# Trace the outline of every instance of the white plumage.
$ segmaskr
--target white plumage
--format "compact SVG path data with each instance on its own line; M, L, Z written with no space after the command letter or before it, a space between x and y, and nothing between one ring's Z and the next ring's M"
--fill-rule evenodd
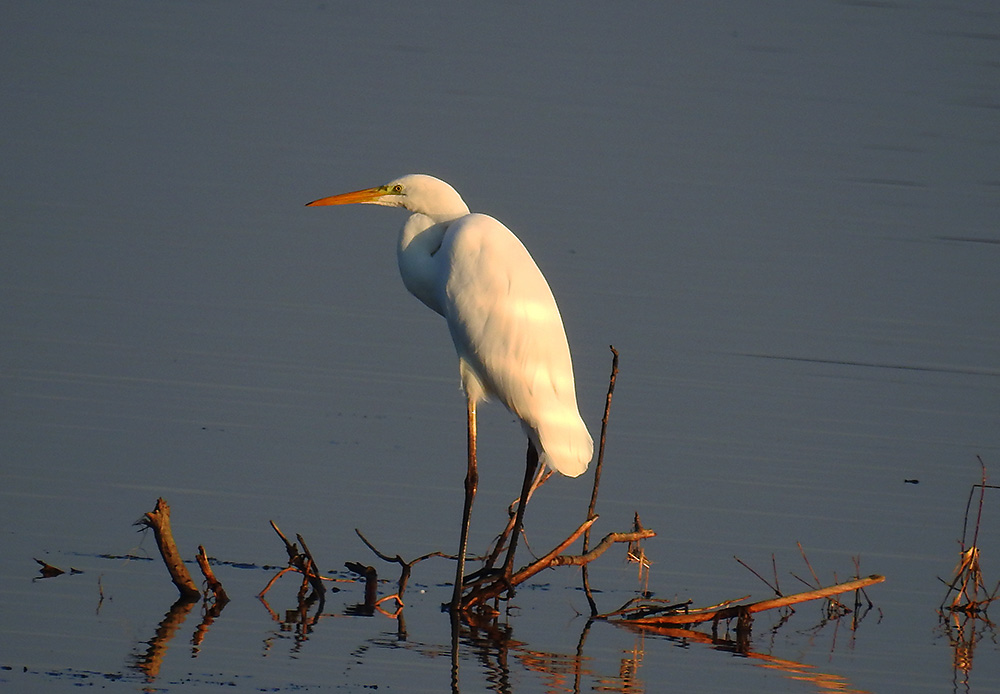
M462 383L468 400L469 466L453 608L460 609L469 522L478 479L475 459L476 403L494 395L519 419L529 442L525 481L503 572L509 578L531 476L540 462L571 478L584 473L593 455L593 441L578 411L570 352L561 317L550 288L525 247L503 224L488 215L472 214L458 193L448 183L424 174L410 174L377 187L317 200L308 205L331 205L362 203L401 207L411 211L399 234L397 257L402 280L411 293L446 319L458 357Z
M495 395L521 422L526 435L538 449L540 462L565 475L575 477L585 472L593 455L593 441L579 413L570 353L560 313L548 284L523 244L502 223L487 215L471 213L459 194L448 183L424 174L411 174L374 188L315 201L310 205L360 203L402 207L412 212L399 234L397 254L400 272L407 290L446 319L460 362L460 372L465 393L474 404Z
M578 411L570 352L558 307L547 283L521 242L504 225L486 215L470 214L451 222L435 259L449 269L442 287L442 306L459 358L463 383L467 396L477 401L494 394L522 423L526 436L536 445L541 462L572 478L584 473L593 454L593 442Z

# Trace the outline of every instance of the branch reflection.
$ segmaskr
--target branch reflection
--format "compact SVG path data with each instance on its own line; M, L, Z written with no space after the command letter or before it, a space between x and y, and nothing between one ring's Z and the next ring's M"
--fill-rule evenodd
M158 676L165 656L171 641L193 607L198 601L182 597L173 604L159 624L152 638L146 642L147 648L143 653L135 655L134 667L144 674L147 682L153 682Z
M500 694L513 694L512 663L517 663L514 669L535 674L542 683L545 692L578 692L595 690L631 694L647 691L649 684L642 675L647 639L666 639L685 647L701 644L714 650L747 658L755 666L778 672L790 680L811 682L819 693L834 691L850 694L866 694L866 690L857 689L843 676L818 670L815 666L754 651L751 640L726 633L721 636L691 629L615 624L636 633L636 639L630 649L622 650L616 671L603 670L595 659L586 654L587 637L597 622L587 621L582 630L575 653L565 653L534 649L528 643L515 639L511 624L466 613L463 619L452 618L453 634L451 690L454 694L461 692L460 667L475 662L479 664L488 690ZM784 617L775 628L785 623Z

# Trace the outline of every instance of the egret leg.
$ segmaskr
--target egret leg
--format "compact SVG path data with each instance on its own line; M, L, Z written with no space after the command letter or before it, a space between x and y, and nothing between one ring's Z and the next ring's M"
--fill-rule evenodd
M530 495L539 462L538 452L529 440L526 458L526 469L520 499L518 505L514 526L511 533L508 551L503 566L501 575L508 584L513 572L513 565L517 542L521 532L526 504Z
M467 549L472 507L478 484L478 474L476 456L476 403L471 399L467 399L468 457L467 475L465 481L465 498L463 512L463 518L457 562L457 568L451 610L460 610L462 597Z
M508 511L509 517L507 525L497 537L483 568L478 572L471 573L469 578L481 572L485 573L491 571L503 551L515 523L517 509L519 505L520 497L510 504ZM553 473L552 469L547 469L539 465L530 489L528 497L528 502L535 492Z

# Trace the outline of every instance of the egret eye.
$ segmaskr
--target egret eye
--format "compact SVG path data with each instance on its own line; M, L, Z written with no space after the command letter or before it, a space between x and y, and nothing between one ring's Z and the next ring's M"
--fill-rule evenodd
M396 194L401 194L403 190L403 186L401 184L397 184L392 188L392 192Z

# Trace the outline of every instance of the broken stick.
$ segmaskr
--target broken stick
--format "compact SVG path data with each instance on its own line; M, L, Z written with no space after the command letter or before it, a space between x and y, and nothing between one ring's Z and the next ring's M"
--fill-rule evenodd
M172 581L179 591L182 599L189 600L193 602L198 600L201 594L191 577L178 551L172 535L172 531L170 523L170 509L166 501L159 497L153 511L147 513L134 524L152 529L157 545Z
M215 575L211 567L205 550L203 546L199 545L199 552L196 558L203 575L209 588L214 593L216 605L221 608L227 604L229 600L228 596L221 583Z

